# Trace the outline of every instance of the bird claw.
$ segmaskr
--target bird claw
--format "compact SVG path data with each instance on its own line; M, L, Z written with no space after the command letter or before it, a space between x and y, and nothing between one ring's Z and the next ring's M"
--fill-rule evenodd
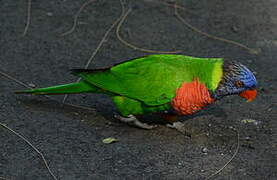
M144 129L152 129L157 127L157 125L150 125L146 123L144 123L140 121L133 115L128 115L127 117L123 117L117 114L115 114L114 117L122 122L127 123L134 126Z

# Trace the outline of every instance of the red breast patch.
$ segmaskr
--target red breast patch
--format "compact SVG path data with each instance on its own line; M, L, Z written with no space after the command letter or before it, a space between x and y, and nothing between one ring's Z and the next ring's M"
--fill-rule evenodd
M184 82L181 86L181 87L176 90L176 95L171 102L172 106L177 113L181 115L189 115L194 113L200 110L204 107L210 104L215 100L210 97L210 93L205 85L206 84L200 83L198 79L195 79L195 80L189 83Z

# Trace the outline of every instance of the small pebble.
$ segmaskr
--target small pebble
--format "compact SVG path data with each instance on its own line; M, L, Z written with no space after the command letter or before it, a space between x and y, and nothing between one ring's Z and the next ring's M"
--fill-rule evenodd
M45 13L48 15L46 16L53 16L53 14L54 13L50 12Z
M231 30L236 33L238 32L238 27L234 26L233 27L232 25Z
M35 88L37 86L35 84L31 83L29 83L28 86L32 88Z
M206 154L207 154L208 150L208 148L204 147L203 149L202 147L202 152Z
M89 24L87 22L83 22L81 21L77 23L80 25L84 25Z
M258 125L262 122L258 121L255 121L253 124L257 126Z
M229 126L229 129L234 129L233 126Z
M251 139L248 135L246 138L245 136L245 140L249 141Z

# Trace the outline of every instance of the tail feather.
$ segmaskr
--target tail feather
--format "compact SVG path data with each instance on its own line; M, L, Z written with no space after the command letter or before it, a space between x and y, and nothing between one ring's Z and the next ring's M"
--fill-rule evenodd
M73 83L67 84L54 86L43 88L34 89L28 90L17 91L14 93L19 94L30 94L39 95L58 94L67 94L80 93L91 92L95 92L99 91L99 88L96 87L91 84L84 82L86 81L82 81L80 82Z

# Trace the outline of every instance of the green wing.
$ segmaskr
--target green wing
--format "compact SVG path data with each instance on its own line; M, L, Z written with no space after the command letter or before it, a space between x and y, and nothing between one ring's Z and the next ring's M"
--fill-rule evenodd
M127 97L141 101L148 105L152 106L161 105L170 102L175 95L175 91L184 82L191 82L194 78L199 78L200 82L205 83L209 90L215 90L219 82L222 75L222 66L223 60L218 58L197 58L180 55L151 55L145 57L139 58L119 64L108 69L102 70L76 70L75 74L81 77L86 81L104 90Z

